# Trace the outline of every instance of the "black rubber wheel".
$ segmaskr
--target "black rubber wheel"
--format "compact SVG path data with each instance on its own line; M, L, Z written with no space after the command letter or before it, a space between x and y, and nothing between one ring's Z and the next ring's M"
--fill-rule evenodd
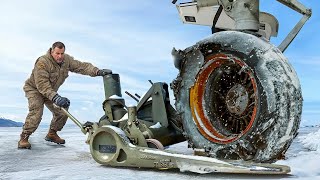
M282 158L297 133L301 119L302 105L302 99L300 83L295 72L280 50L269 43L255 36L239 32L226 32L218 32L184 51L185 55L179 75L172 84L176 99L176 108L183 121L183 128L191 146L195 148L204 148L211 156L226 159L237 159L252 160L258 162L269 162Z

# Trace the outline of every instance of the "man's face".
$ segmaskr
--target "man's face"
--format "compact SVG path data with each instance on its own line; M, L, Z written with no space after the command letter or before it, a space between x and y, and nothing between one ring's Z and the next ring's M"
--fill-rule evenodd
M64 53L65 49L64 48L60 49L57 47L55 47L55 48L51 50L51 55L57 63L62 63L64 60Z

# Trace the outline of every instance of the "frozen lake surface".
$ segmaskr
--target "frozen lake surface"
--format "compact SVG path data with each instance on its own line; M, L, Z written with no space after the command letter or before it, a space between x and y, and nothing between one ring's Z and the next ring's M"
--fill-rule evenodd
M76 126L67 126L58 134L67 141L64 146L46 142L44 138L47 132L47 127L39 127L37 131L29 138L32 145L32 150L17 150L17 143L22 128L10 127L0 127L0 179L67 179L150 179L155 180L159 179L163 180L180 179L195 179L199 180L210 179L320 179L320 130L316 127L308 127L300 128L298 137L294 141L286 155L286 160L277 161L277 164L283 164L291 167L291 171L290 175L284 176L262 176L250 175L228 174L208 174L182 173L178 171L172 171L132 168L117 168L101 165L94 161L90 153L89 147L85 142L86 138ZM183 142L169 147L169 150L190 154L192 153L192 149L187 149L187 143Z

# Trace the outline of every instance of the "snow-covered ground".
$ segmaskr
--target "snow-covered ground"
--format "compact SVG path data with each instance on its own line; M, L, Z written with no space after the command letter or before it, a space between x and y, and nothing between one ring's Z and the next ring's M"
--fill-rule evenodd
M117 168L100 165L94 161L90 154L89 146L85 142L86 138L76 126L67 127L59 134L66 139L66 145L62 146L53 144L45 141L44 138L48 128L41 127L31 136L32 150L17 150L17 144L21 128L0 128L0 179L81 179L153 179L151 180L163 179L167 180L174 179L195 179L199 180L204 179L281 179L320 179L320 128L308 127L300 128L298 137L294 141L286 155L287 159L279 161L276 163L290 166L292 172L287 176L262 176L250 175L228 174L209 174L181 173L178 171L170 171L134 168ZM186 150L186 141L170 147L169 150L179 151L183 153L191 152L191 149Z

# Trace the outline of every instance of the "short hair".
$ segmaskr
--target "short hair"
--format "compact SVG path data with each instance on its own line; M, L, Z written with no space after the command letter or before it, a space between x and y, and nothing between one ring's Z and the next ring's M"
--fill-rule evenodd
M62 42L58 41L54 43L53 42L51 49L52 47L52 50L57 47L60 49L64 49L63 48L65 49L65 46Z

